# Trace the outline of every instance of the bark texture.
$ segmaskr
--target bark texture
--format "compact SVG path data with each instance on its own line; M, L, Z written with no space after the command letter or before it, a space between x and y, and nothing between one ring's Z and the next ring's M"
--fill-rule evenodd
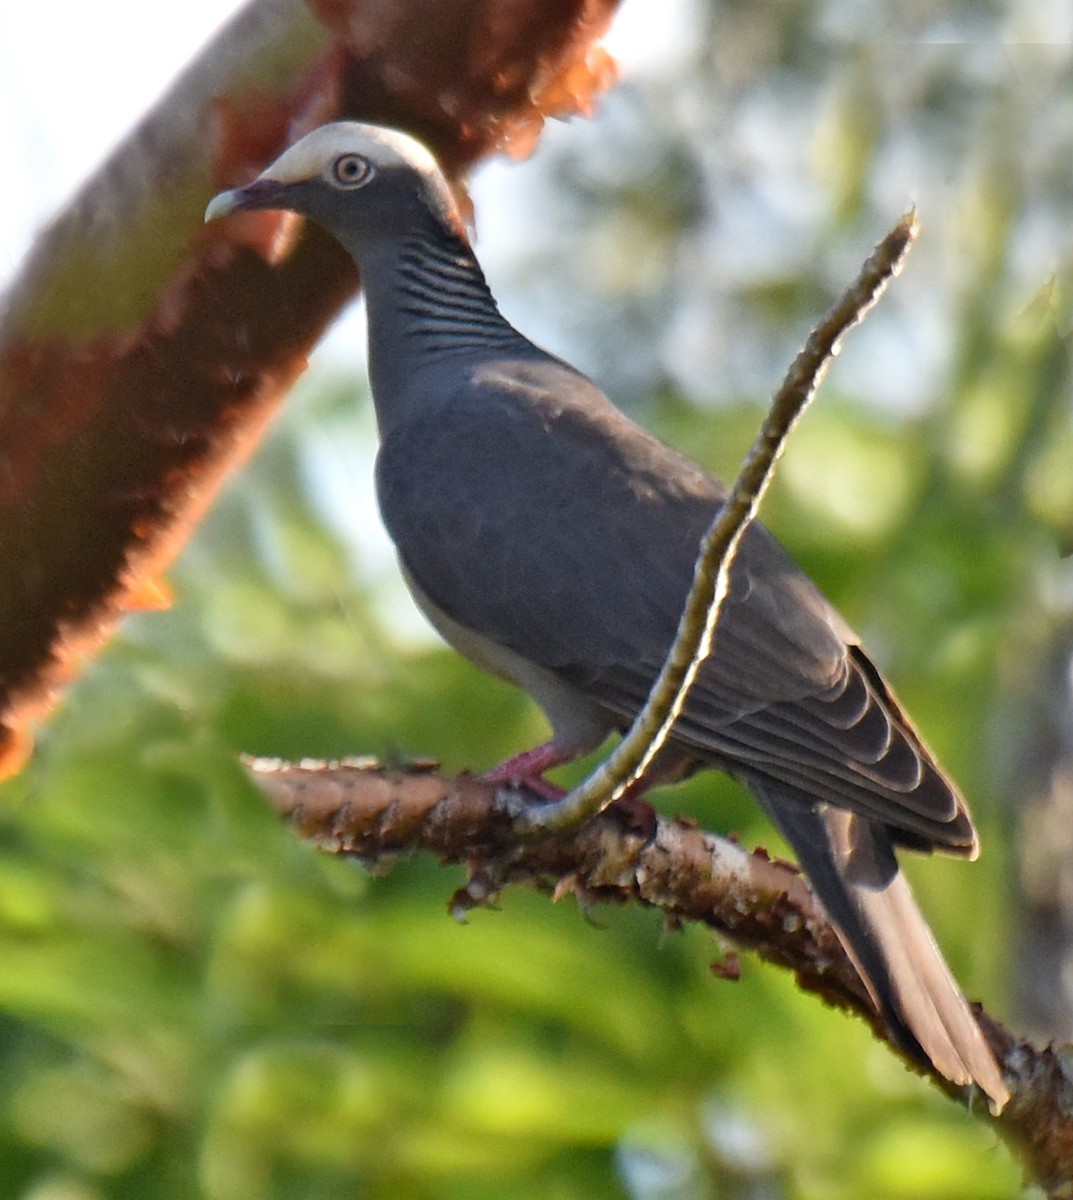
M639 903L660 909L671 924L696 920L796 975L799 986L866 1020L877 1037L886 1042L886 1033L824 913L795 867L703 831L686 821L661 819L652 811L610 809L571 835L519 840L511 814L517 811L518 794L497 788L473 776L443 777L427 762L402 770L385 768L370 758L328 763L249 760L250 775L272 805L302 836L327 852L354 856L379 872L389 868L401 855L419 849L434 852L442 861L467 864L470 880L450 901L455 914L491 901L508 884L527 884L557 897L574 892L581 903ZM1024 1164L1028 1177L1054 1200L1073 1198L1073 1091L1068 1048L1036 1047L974 1006L984 1033L1002 1068L1013 1095L1000 1117L991 1116L982 1097L970 1098L977 1117L990 1122ZM931 1082L964 1103L964 1093L936 1074ZM731 955L712 974L734 978L737 964Z

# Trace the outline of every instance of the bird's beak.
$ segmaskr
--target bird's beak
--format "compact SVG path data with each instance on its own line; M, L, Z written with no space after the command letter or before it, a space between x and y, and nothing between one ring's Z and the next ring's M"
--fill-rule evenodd
M236 212L249 210L281 208L286 207L279 202L282 189L277 181L260 177L249 184L239 188L219 193L210 202L204 214L205 223Z

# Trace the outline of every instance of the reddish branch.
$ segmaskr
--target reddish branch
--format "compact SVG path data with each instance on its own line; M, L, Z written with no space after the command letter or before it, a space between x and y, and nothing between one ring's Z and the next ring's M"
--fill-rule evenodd
M371 760L291 764L256 759L247 764L256 783L300 835L331 853L353 855L382 870L407 851L429 850L445 862L467 864L470 881L451 900L456 912L487 902L508 884L527 884L559 896L572 891L583 902L639 903L660 909L671 922L698 921L796 975L799 985L831 1004L859 1015L885 1041L886 1034L854 969L804 880L793 867L705 832L686 822L610 810L569 836L521 842L512 833L508 794L468 774L453 779L435 773L433 764L392 771ZM1000 1117L992 1118L982 1100L973 1105L981 1119L988 1120L1021 1157L1033 1179L1053 1198L1073 1196L1073 1087L1063 1053L1051 1047L1039 1050L976 1008L980 1023L1010 1082L1013 1097ZM961 1099L963 1093L935 1074L932 1083Z
M347 117L401 125L428 140L454 175L495 147L529 148L547 114L583 111L612 75L609 61L596 44L618 0L255 0L219 35L40 238L9 294L0 299L0 650L0 774L17 768L30 743L28 727L127 609L168 602L159 579L225 477L251 451L321 334L358 285L350 260L328 237L276 213L204 229L201 214L214 191L249 180L297 136L325 120Z

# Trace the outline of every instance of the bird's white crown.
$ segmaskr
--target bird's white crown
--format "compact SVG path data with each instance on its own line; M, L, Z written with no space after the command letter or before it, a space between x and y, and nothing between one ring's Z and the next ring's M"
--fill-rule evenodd
M376 166L408 166L424 176L441 176L440 169L432 153L417 139L401 131L359 122L336 122L315 129L286 150L262 173L261 178L281 183L294 183L319 177L339 155L351 153L360 155Z

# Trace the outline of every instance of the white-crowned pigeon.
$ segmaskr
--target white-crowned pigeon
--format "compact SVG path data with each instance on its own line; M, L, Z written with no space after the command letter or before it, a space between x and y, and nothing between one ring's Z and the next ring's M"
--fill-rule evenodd
M350 121L324 126L302 138L248 186L217 195L206 219L250 209L286 209L311 217L339 240L359 267L367 303L370 375L381 442L375 477L382 514L415 601L450 644L478 665L526 689L545 711L554 739L492 773L493 779L534 779L549 767L593 748L630 722L647 696L676 629L701 537L726 491L712 476L626 418L587 377L532 344L499 314L445 179L429 150L404 133ZM1009 1095L1000 1071L897 866L895 847L975 856L978 842L966 806L845 622L762 526L754 524L743 539L711 656L703 665L656 773L667 779L700 767L722 768L749 788L792 845L895 1039L905 1051L959 1085L977 1084L998 1107Z

